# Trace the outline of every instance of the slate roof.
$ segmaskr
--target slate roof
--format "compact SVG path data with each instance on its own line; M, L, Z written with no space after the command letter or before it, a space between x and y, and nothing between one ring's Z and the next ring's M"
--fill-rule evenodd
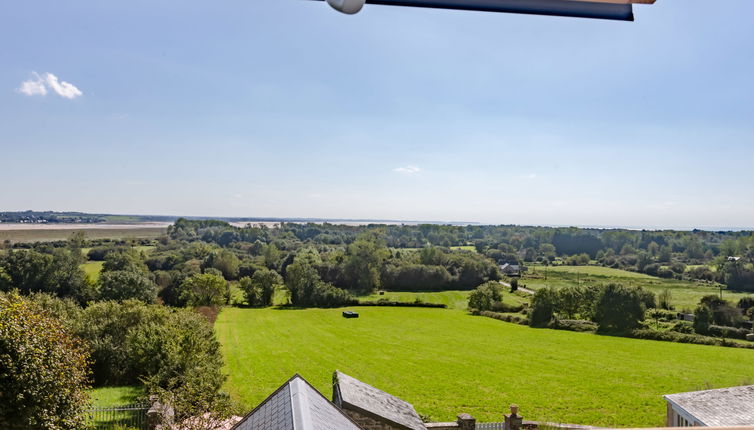
M426 430L423 422L411 404L336 370L333 376L333 402L344 409L350 409L379 420L386 421L399 428L407 430Z
M362 430L336 406L327 399L299 375L295 375L259 405L241 421L232 428L236 430Z
M688 413L706 426L727 426L754 425L754 385L674 394L664 396L665 399Z

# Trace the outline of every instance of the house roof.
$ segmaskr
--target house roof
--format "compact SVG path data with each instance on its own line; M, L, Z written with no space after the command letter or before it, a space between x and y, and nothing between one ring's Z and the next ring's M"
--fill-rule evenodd
M409 430L427 430L420 417L411 404L343 373L336 371L333 377L333 401L344 409L351 409L376 419L386 421L399 428Z
M664 396L665 399L688 413L706 426L727 426L754 425L754 385L701 391L673 394Z
M299 375L297 374L279 388L237 424L232 428L235 430L362 430L339 409Z

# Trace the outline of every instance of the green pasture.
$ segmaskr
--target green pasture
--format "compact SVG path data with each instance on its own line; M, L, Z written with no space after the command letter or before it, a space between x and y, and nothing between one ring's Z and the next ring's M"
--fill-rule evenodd
M112 407L137 403L141 400L145 393L143 387L137 386L122 386L118 387L101 387L93 389L89 392L93 407L100 408Z
M596 266L551 266L546 268L542 266L532 266L520 281L520 285L534 290L548 286L559 288L571 285L584 285L603 284L611 282L620 283L629 286L640 286L657 294L666 289L670 290L672 297L671 303L679 310L685 309L692 310L696 307L702 297L711 294L720 294L718 285L701 282L659 278L644 274ZM735 302L752 293L745 293L723 290L723 298Z
M104 261L91 261L86 263L85 263L80 266L89 277L91 280L96 281L99 279L100 273L103 267Z
M458 310L406 308L355 307L361 318L345 319L340 316L343 309L312 309L302 310L225 308L214 326L222 345L229 377L226 388L249 411L295 373L300 373L325 395L331 396L331 373L337 369L411 402L419 412L437 421L451 421L460 412L470 413L483 422L500 421L508 404L516 402L527 419L609 426L659 426L665 422L664 394L750 383L754 378L754 350L737 349L641 340L526 327L468 314Z

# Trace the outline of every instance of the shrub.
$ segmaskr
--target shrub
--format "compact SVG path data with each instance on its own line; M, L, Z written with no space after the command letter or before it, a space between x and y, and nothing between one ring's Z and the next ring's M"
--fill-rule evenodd
M490 281L479 286L469 294L469 300L468 305L469 309L474 309L482 311L487 310L492 310L494 305L502 301L502 287L498 282Z
M746 340L746 336L752 332L746 329L740 328L730 327L724 326L710 325L708 329L708 334L712 336L727 338L730 338Z
M550 328L556 329L573 331L578 332L593 332L597 330L598 326L594 322L585 320L554 319L549 325Z
M670 329L672 331L685 334L694 334L694 327L692 323L687 321L679 320L674 322Z
M471 313L474 315L482 316L520 325L530 325L530 321L526 318L518 315L513 315L505 314L489 311L475 311Z
M85 410L89 401L87 393L88 369L88 356L83 346L56 320L45 315L38 307L16 295L0 298L0 379L0 392L3 399L0 403L0 428L11 428L19 426L32 429L75 430L85 427Z

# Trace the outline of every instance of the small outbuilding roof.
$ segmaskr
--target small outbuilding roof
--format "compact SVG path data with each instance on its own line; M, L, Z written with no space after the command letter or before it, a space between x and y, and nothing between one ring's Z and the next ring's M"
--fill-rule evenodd
M674 394L663 396L667 401L682 409L702 423L707 426L729 426L754 425L754 385L744 386Z
M361 429L338 408L313 387L303 378L297 374L279 388L243 419L232 428L236 430L359 430Z
M375 419L389 422L395 427L407 430L427 430L418 414L410 403L380 390L343 373L336 371L333 376L333 402L344 409L354 410Z

